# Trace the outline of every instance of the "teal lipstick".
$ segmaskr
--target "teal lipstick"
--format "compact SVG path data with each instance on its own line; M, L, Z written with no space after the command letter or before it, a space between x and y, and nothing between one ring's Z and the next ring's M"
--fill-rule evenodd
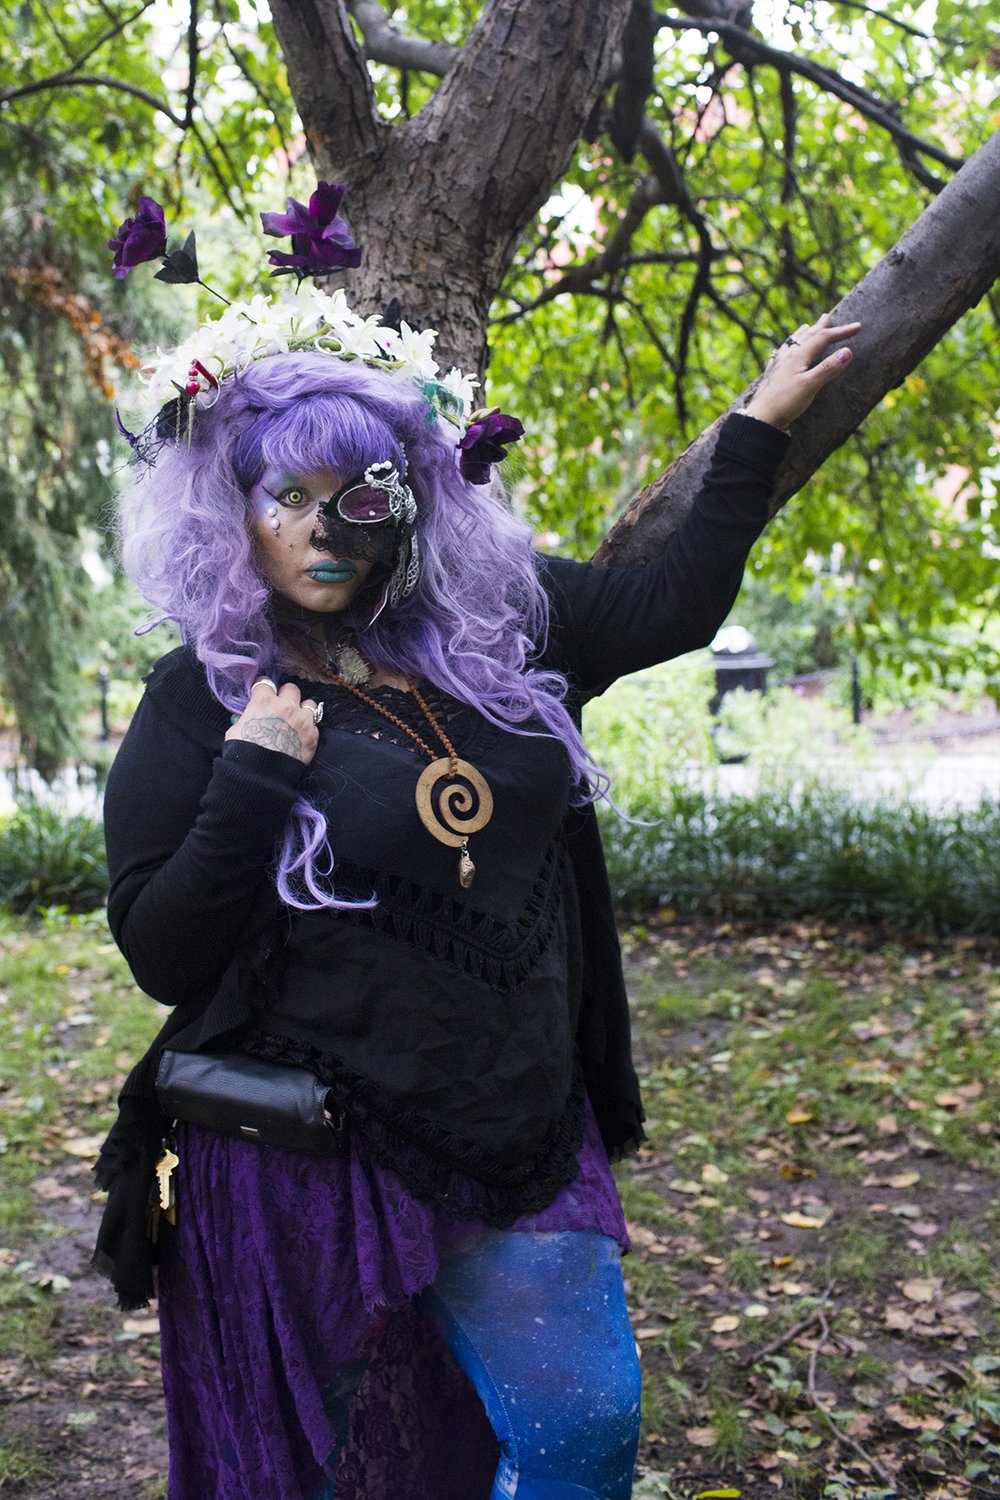
M350 562L344 562L322 561L315 564L307 570L307 575L317 582L334 584L349 582L356 576L356 566Z

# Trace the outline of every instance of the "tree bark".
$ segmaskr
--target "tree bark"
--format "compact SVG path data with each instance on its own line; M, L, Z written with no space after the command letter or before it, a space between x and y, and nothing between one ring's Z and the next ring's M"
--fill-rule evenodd
M615 70L632 0L491 0L443 82L414 119L391 127L379 124L358 70L365 71L342 0L272 0L272 12L318 176L350 183L344 210L362 246L378 247L350 277L350 300L360 311L390 313L414 326L437 328L440 362L482 372L487 358L485 335L489 311L523 232L563 172Z
M883 259L831 312L835 323L860 321L864 328L852 343L854 358L845 375L826 388L794 426L792 443L778 478L772 514L797 493L831 453L842 445L891 388L898 387L958 319L979 301L1000 274L1000 130L969 161ZM597 551L595 561L609 565L629 565L648 561L687 514L710 461L722 416L677 459L637 495ZM756 387L755 381L728 410L741 410Z

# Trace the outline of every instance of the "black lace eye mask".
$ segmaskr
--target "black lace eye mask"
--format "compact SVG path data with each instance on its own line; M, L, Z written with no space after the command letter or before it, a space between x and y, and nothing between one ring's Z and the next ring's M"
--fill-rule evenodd
M396 555L403 533L412 527L416 519L416 507L412 493L401 481L397 468L389 459L368 466L363 476L349 482L318 509L317 524L310 538L311 545L318 550L330 552L337 557L389 564Z
M317 514L317 523L310 537L310 545L317 550L328 552L337 558L388 564L392 561L399 543L399 528L393 520L369 525L346 522L336 514L328 515L322 507Z

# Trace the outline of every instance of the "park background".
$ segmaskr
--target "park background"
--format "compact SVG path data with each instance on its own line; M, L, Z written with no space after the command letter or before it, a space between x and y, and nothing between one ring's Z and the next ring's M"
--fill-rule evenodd
M129 417L141 353L181 338L214 302L202 286L163 286L145 268L112 283L107 238L144 193L165 204L172 250L195 229L202 279L233 297L259 281L265 248L255 215L311 193L317 174L348 182L347 219L413 325L440 327L444 362L486 367L489 399L522 418L528 435L506 473L542 548L589 557L637 493L736 399L787 331L866 296L856 384L796 426L797 493L757 545L733 616L767 659L768 692L736 690L709 706L740 660L706 652L621 684L587 708L587 736L629 820L602 809L650 1121L648 1147L618 1174L636 1248L625 1266L646 1383L638 1496L977 1496L1000 1484L1000 1280L996 1252L1000 746L998 237L953 228L958 302L941 303L942 261L921 262L924 226L950 202L962 163L984 222L1000 226L1000 3L809 3L569 4L533 0L329 6L326 35L311 6L253 3L4 3L0 78L0 355L5 373L0 538L0 1492L24 1496L154 1496L165 1492L154 1318L120 1315L86 1265L99 1207L88 1173L122 1078L158 1025L106 934L99 798L108 765L170 626L135 636L145 610L118 573L110 532L111 499L126 470L113 412ZM562 153L529 166L512 149L519 89L534 110L549 107L539 79L561 94ZM398 190L400 141L436 188L428 219ZM898 306L878 276L905 234L910 277ZM308 26L348 104L315 93ZM375 273L341 283L365 311L388 307ZM490 275L467 286L465 230L480 236Z

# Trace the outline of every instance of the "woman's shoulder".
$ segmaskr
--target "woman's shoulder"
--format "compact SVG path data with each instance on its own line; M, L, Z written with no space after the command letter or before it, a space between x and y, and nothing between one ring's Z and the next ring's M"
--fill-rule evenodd
M215 697L210 689L203 664L198 659L192 646L182 645L167 653L157 661L145 679L146 697L173 718L193 721L214 729L228 729L230 722L230 713Z

